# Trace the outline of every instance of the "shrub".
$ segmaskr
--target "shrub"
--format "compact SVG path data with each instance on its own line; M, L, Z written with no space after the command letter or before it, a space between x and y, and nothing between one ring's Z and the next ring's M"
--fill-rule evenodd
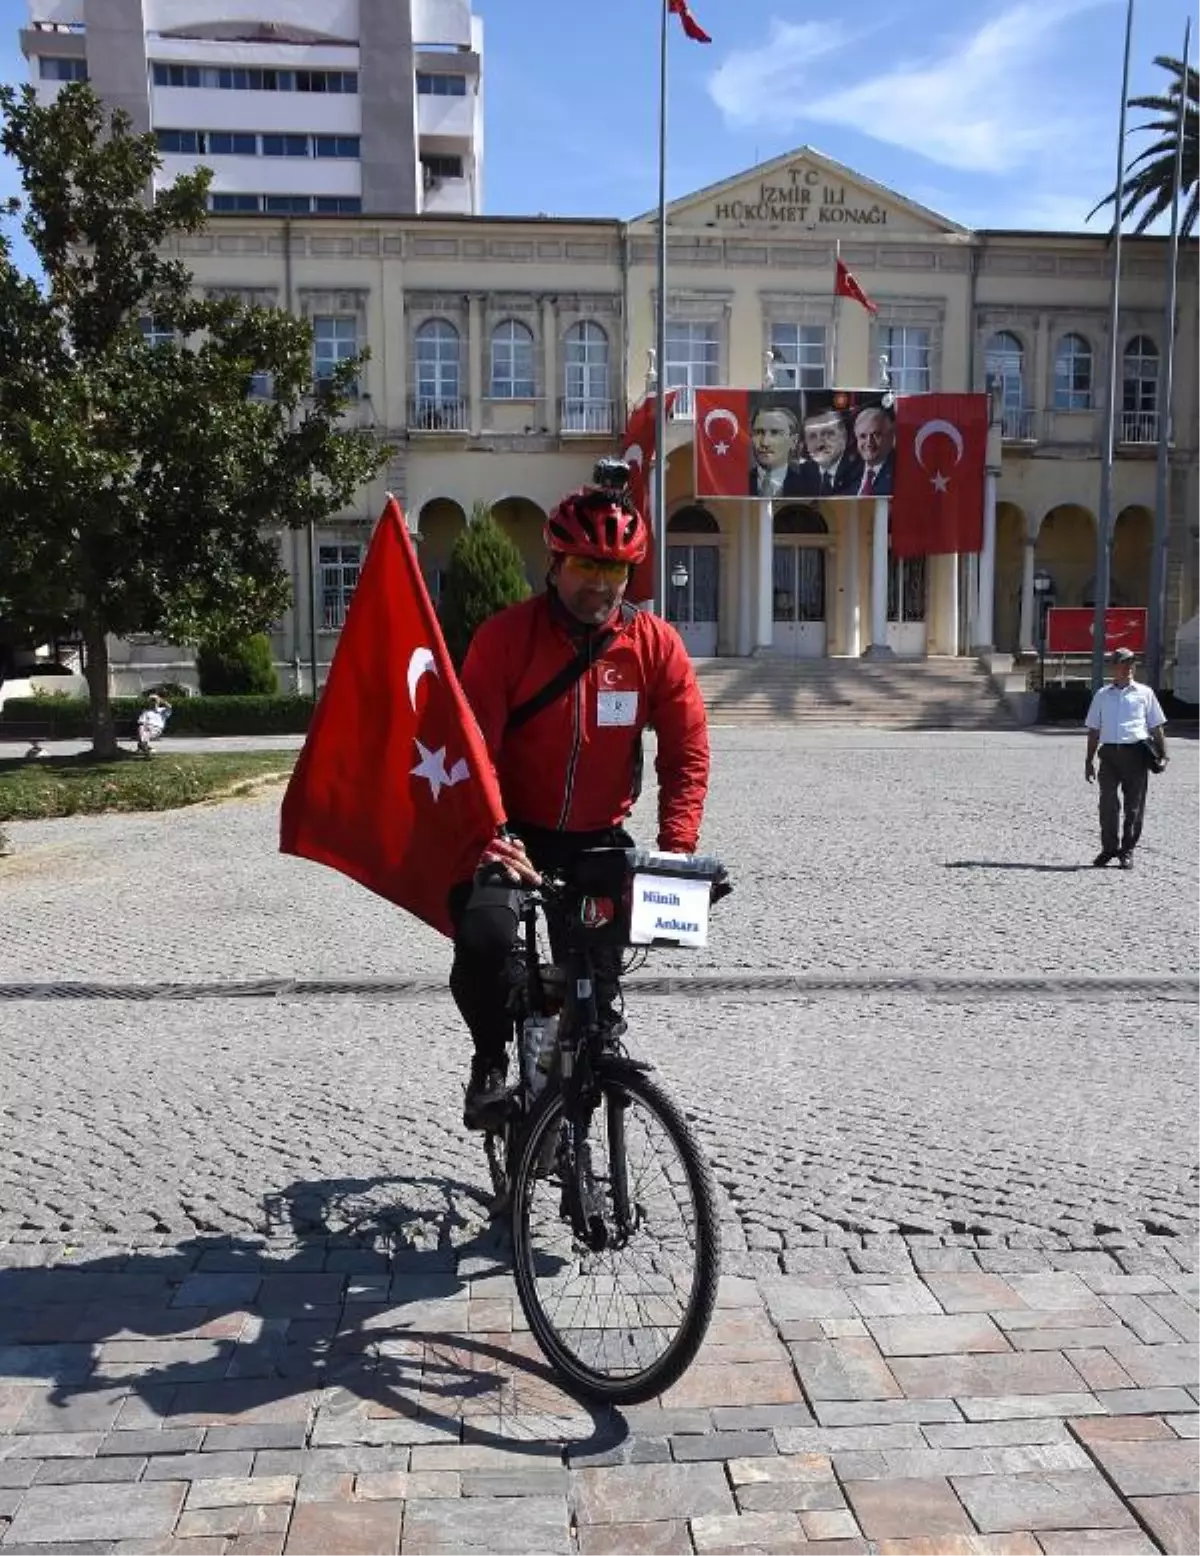
M505 607L526 598L530 592L519 550L486 509L478 507L465 531L457 539L450 556L439 608L441 623L449 652L457 667L462 664L474 632L481 623Z
M269 640L265 634L257 634L244 639L219 640L202 644L197 655L197 666L201 696L276 695L279 688Z
M175 702L164 738L184 734L287 734L307 732L314 704L309 697L281 696L208 697L194 696ZM90 734L90 704L86 698L53 698L10 698L0 710L0 728L18 731L23 721L51 725L53 739L88 738ZM119 736L127 739L138 714L145 706L144 698L113 698L113 714Z

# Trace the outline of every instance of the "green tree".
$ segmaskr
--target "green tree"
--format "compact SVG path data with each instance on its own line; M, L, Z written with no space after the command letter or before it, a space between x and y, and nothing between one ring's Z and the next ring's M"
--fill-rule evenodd
M262 633L249 636L201 643L197 656L197 669L201 694L206 695L276 695L279 689L269 638Z
M43 286L18 271L0 235L0 619L28 623L64 618L77 623L86 645L95 751L114 753L106 636L148 632L185 642L262 632L287 606L290 593L276 535L341 510L388 456L369 434L339 426L359 362L345 364L313 394L310 327L284 312L194 296L191 275L168 251L178 236L205 225L208 169L180 178L151 204L145 197L159 160L153 136L132 134L126 114L108 114L88 85L74 84L43 108L31 89L0 88L0 144L19 167L25 192L23 226L46 274ZM270 397L250 394L254 374L269 374ZM147 340L141 321L154 320L156 344Z
M476 628L496 612L527 597L530 591L519 551L513 541L496 523L487 504L475 504L469 524L452 547L438 611L449 651L456 665L461 666Z
M1123 184L1123 219L1142 209L1134 231L1141 234L1162 214L1169 211L1174 194L1176 152L1179 136L1180 92L1185 92L1180 193L1186 202L1180 220L1180 235L1186 239L1195 228L1200 200L1200 167L1198 163L1198 71L1169 56L1157 56L1154 62L1172 77L1165 94L1129 98L1129 107L1146 109L1160 116L1134 128L1139 133L1153 133L1159 139L1143 150L1131 165ZM1115 190L1097 205L1088 216L1116 202Z

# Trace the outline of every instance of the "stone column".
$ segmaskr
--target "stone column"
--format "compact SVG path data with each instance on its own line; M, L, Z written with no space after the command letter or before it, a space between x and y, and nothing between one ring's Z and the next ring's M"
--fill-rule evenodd
M974 649L977 653L990 652L994 649L994 612L996 533L996 473L989 470L985 478L985 499L983 545L979 556L978 595Z
M927 653L939 651L951 656L957 656L959 652L959 553L951 553L940 558L944 571L942 605L946 620L945 629L937 635L937 640L942 646L938 650L927 642Z
M1024 546L1020 608L1019 641L1020 653L1032 655L1036 652L1034 637L1034 591L1033 587L1036 537L1027 537Z
M738 609L736 643L736 652L739 657L749 657L755 637L753 580L754 576L754 552L752 531L753 507L750 503L743 503L739 521L737 548L738 568Z
M887 642L887 589L889 500L885 497L877 497L874 502L873 523L871 621L871 639L863 657L870 659L894 658L894 651Z
M757 625L755 644L756 650L771 649L773 642L773 505L769 502L756 504L759 522Z
M468 316L468 326L466 347L468 362L468 396L467 419L472 434L478 436L482 428L484 359L485 347L482 324L482 294L473 293L469 295Z
M844 596L843 631L840 652L857 657L861 652L861 601L859 511L856 504L834 505L841 518L843 532L845 591Z
M543 365L543 412L542 423L550 433L558 433L557 341L556 334L557 327L556 300L547 296L542 299Z

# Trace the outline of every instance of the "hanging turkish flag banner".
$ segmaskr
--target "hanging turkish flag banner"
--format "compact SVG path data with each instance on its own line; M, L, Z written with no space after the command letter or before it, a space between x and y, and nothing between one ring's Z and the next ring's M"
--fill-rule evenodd
M695 389L694 397L695 496L700 497L745 497L753 491L750 484L752 464L749 419L749 392L744 390L722 388L718 389Z
M902 397L898 400L894 486L891 508L891 551L897 558L982 550L989 397L985 394L929 394Z
M656 457L656 419L657 397L649 394L630 412L621 446L621 456L630 468L630 495L651 532L651 542L646 559L635 568L627 593L631 603L652 600L656 592L656 577L648 484L649 470ZM669 390L665 398L665 413L669 418L677 391Z
M497 781L480 731L456 676L399 507L390 497L374 535L346 616L325 687L282 803L280 850L335 868L449 936L452 932L447 899L451 886L472 876L485 845L505 819Z
M691 40L703 43L709 43L713 40L695 19L686 0L668 0L668 10L678 17L685 33Z
M835 296L846 296L858 302L869 312L873 314L879 313L878 306L867 294L839 256L836 260L835 283Z

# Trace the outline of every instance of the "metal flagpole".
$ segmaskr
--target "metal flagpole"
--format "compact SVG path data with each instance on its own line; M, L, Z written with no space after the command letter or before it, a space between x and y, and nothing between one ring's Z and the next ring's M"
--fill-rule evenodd
M1109 321L1106 423L1097 528L1091 680L1093 693L1104 681L1105 645L1105 623L1110 583L1113 482L1117 408L1119 337L1119 306L1122 208L1124 199L1125 131L1134 0L1127 0L1123 72L1120 104L1116 178Z
M1146 663L1146 681L1157 690L1161 690L1164 650L1166 603L1166 563L1169 544L1169 446L1172 434L1173 363L1174 356L1178 249L1178 208L1181 190L1191 16L1185 24L1174 174L1172 189L1167 298L1164 325L1165 351L1160 384L1159 429L1157 456L1155 513L1151 556Z
M836 239L835 244L835 289L832 330L830 375L831 385L836 387L838 383L838 331L841 297L837 287L837 264L840 259L840 239Z
M666 212L667 63L669 0L662 0L660 24L659 181L657 279L655 443L654 485L655 593L658 612L665 620L667 613L666 421L666 281L667 257Z

